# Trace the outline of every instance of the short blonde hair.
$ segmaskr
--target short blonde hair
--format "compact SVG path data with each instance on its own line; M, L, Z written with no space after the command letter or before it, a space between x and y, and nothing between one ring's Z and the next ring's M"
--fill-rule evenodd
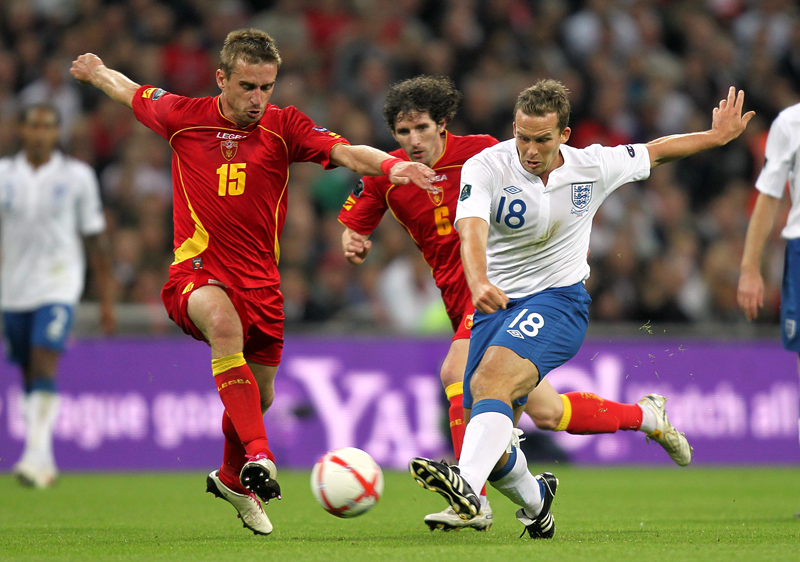
M260 30L251 28L238 30L230 32L226 38L220 54L220 68L228 79L239 60L252 64L274 64L279 68L282 62L280 55L274 41L269 34Z
M568 96L569 90L560 81L553 79L542 79L532 86L524 90L519 95L514 110L514 120L518 111L522 111L526 115L544 116L550 113L557 113L557 126L562 132L568 125L571 108Z

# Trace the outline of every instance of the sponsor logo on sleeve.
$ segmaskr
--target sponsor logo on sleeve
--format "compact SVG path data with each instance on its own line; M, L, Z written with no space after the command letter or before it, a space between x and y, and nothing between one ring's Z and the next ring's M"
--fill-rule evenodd
M635 156L635 152L634 148L630 145L626 145L626 148L628 153L631 158L634 158Z
M471 184L464 184L463 186L459 197L459 201L464 201L468 199L470 197L471 193L471 188L472 188Z
M786 319L784 328L787 339L791 339L795 337L796 331L796 321L792 319Z

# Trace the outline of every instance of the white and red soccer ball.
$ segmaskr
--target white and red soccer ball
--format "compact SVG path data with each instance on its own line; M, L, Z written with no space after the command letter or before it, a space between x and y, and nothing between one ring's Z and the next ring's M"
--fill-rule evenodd
M362 450L352 447L347 447L328 452L320 458L313 468L311 475L311 489L319 504L329 513L342 518L352 518L367 512L376 504L382 495L384 484L383 475L380 467L369 454Z

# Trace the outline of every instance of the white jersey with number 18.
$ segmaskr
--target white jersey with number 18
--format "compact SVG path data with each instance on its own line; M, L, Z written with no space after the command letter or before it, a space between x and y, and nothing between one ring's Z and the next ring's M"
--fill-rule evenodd
M546 187L539 177L526 171L519 160L514 138L483 151L467 161L462 169L461 190L456 216L456 229L460 220L467 217L480 217L489 224L487 247L487 274L490 282L505 292L509 298L521 298L549 288L570 286L588 278L590 269L587 260L592 220L600 204L610 193L623 184L648 178L651 169L647 147L641 144L604 147L596 144L580 150L563 144L560 148L564 164L551 172Z

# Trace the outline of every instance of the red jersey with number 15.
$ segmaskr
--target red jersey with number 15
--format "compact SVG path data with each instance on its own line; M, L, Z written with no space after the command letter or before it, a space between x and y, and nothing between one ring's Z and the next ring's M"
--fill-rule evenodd
M338 135L314 124L311 119L292 106L285 108L269 105L260 121L246 129L240 129L222 114L219 97L189 98L169 93L151 86L142 86L134 95L133 108L136 118L146 126L168 140L173 151L172 170L173 179L174 259L172 266L190 270L202 267L230 287L251 288L279 285L277 264L280 256L280 236L286 217L289 165L293 162L313 161L331 169L330 152L334 145L348 142Z
M497 144L497 140L487 135L458 136L445 132L445 146L443 154L431 167L437 173L433 183L439 188L435 194L421 189L415 185L393 185L386 176L364 177L348 198L339 214L340 222L360 234L369 235L376 228L387 209L391 211L395 217L411 236L430 267L437 286L441 292L449 318L456 330L467 307L471 306L471 298L462 267L460 253L460 239L453 226L460 188L461 169L465 161L486 148ZM389 154L408 161L408 156L401 148Z

